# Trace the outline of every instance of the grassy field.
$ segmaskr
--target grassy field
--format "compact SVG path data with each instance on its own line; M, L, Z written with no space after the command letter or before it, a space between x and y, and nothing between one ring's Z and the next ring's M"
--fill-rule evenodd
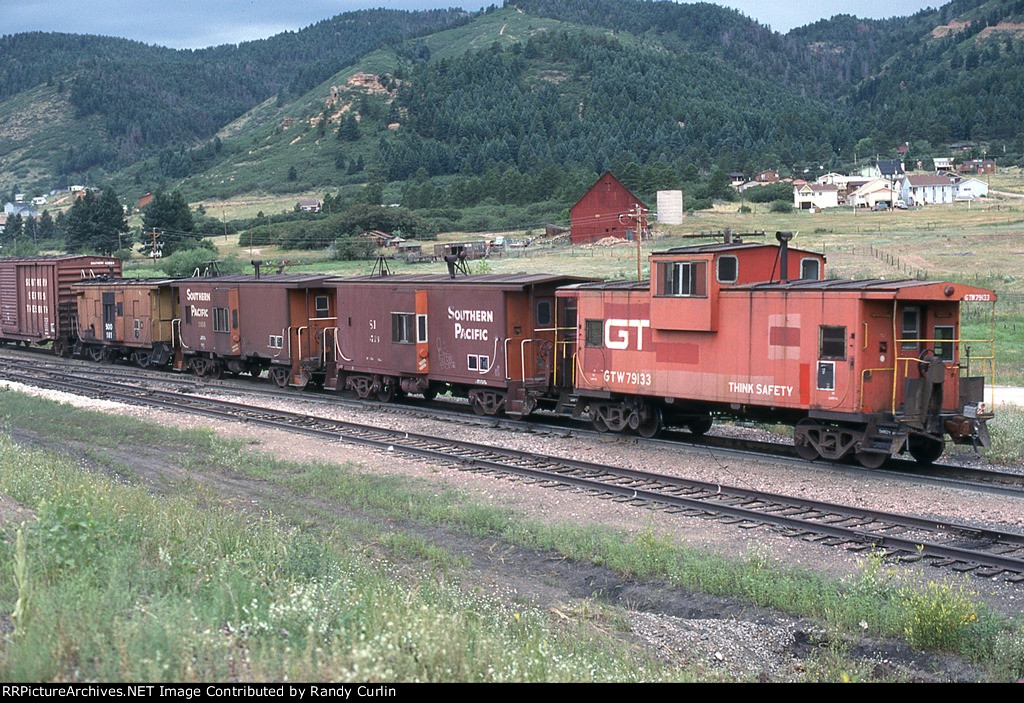
M343 465L287 463L262 454L251 445L216 437L211 431L180 431L1 391L6 431L31 432L70 451L84 440L90 449L78 462L16 446L0 431L0 491L32 512L20 527L5 520L0 548L0 569L15 578L0 581L0 607L12 615L13 630L0 642L0 677L7 681L88 680L165 681L299 679L523 681L688 680L717 676L693 667L664 664L636 648L616 608L565 605L545 612L501 592L485 594L460 580L469 565L448 548L425 537L415 526L449 529L482 543L556 552L571 562L598 564L626 578L727 597L819 621L827 635L800 676L808 680L874 679L873 664L854 660L848 648L862 634L900 638L919 650L961 653L998 681L1024 676L1024 623L1008 621L981 603L967 582L902 586L879 558L869 558L861 575L841 581L774 563L761 553L737 560L695 550L650 530L630 536L596 525L535 523L499 506L488 506L426 482L363 473ZM226 483L239 491L249 485L260 499L260 513L252 513L250 499L217 492ZM144 491L141 464L147 460L159 470L149 470ZM127 461L122 448L144 437Z

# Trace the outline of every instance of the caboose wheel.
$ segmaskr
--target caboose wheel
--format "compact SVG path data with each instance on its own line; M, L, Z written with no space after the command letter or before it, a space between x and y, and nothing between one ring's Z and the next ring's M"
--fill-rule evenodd
M386 382L381 384L376 394L379 401L383 403L389 403L393 401L396 394L395 385L391 382Z
M604 433L609 431L609 427L605 419L601 416L599 408L593 405L590 409L591 422L596 431Z
M648 438L652 438L659 434L663 426L663 419L661 409L657 406L649 407L649 413L647 418L641 421L636 430L641 437Z
M908 450L915 460L920 464L925 465L929 465L935 462L942 454L944 450L944 442L926 437L916 436L909 436L908 443Z
M283 388L287 386L288 384L290 374L289 369L281 366L273 366L269 372L269 376L278 387Z
M870 469L876 469L882 466L889 457L886 453L862 451L856 451L856 460L865 468Z
M697 436L703 436L710 430L713 424L713 421L710 415L687 422L686 425L691 433Z
M810 440L810 434L819 432L819 426L815 421L808 419L803 419L796 426L794 434L794 447L798 456L809 461L813 461L819 458L820 454L817 448Z

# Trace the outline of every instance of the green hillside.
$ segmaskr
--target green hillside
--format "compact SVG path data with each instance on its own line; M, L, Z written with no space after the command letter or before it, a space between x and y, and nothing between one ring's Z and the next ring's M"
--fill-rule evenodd
M1024 159L1024 0L957 0L895 21L863 20L844 14L780 35L732 10L713 5L631 0L523 0L472 14L456 10L409 12L379 10L350 13L265 40L196 51L179 51L108 38L34 33L0 37L0 190L46 191L70 183L112 183L123 197L179 188L193 201L252 193L289 194L336 192L355 199L370 181L392 201L405 197L446 207L562 200L589 175L609 168L632 173L650 187L694 182L698 174L732 170L844 168L856 154L886 155L908 141L917 160L948 154L947 143L967 141L1009 163ZM355 74L373 76L349 85Z

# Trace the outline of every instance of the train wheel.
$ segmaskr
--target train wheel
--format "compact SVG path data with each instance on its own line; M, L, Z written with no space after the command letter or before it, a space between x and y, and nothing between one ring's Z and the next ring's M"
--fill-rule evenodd
M703 436L710 430L713 425L712 416L708 415L688 422L685 424L691 433L697 436Z
M210 361L206 367L203 377L212 380L217 380L222 377L224 369L222 364L217 361Z
M423 398L427 401L431 401L435 399L438 395L438 391L434 388L430 387L422 393Z
M290 374L289 369L281 366L272 366L269 371L269 375L271 379L278 387L283 388L287 386L288 384Z
M53 346L53 351L56 356L65 358L71 356L71 346L67 339L62 338L54 341Z
M131 361L140 368L145 368L151 365L153 357L152 353L141 351L136 351L131 353Z
M935 462L942 454L944 450L944 442L925 437L917 436L911 436L908 440L908 449L910 453L917 462L922 465L929 465Z
M387 381L387 382L382 383L376 393L378 400L383 403L390 403L395 399L396 393L394 382Z
M809 461L814 461L820 457L819 451L811 441L808 436L811 430L818 426L814 421L805 419L798 423L794 435L794 446L798 456Z
M856 451L856 460L865 468L870 469L876 469L882 466L889 457L886 453L862 451Z
M87 350L88 357L93 361L99 363L103 361L104 353L103 347L99 346L90 346Z
M636 430L641 437L648 438L652 438L658 435L663 427L663 418L661 410L658 406L653 406L649 408L649 413L647 418L641 421Z
M253 367L249 369L250 376L255 379L260 377L262 373L262 369L259 367Z
M604 418L603 419L596 409L591 411L592 415L591 422L595 429L599 432L605 433L609 431L609 427Z

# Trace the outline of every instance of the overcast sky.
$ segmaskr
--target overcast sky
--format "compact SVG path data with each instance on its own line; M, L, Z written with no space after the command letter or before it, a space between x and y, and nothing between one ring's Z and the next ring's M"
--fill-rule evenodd
M288 30L296 30L349 10L383 6L398 9L422 9L457 6L472 10L492 4L488 2L454 2L450 0L400 0L388 2L366 0L205 0L4 0L0 5L0 35L32 31L50 31L123 37L174 48L196 48L263 38ZM841 13L854 14L861 17L888 17L897 9L903 14L943 3L911 0L897 4L887 0L818 0L814 2L794 2L790 0L723 0L717 4L735 8L756 20L781 32Z

